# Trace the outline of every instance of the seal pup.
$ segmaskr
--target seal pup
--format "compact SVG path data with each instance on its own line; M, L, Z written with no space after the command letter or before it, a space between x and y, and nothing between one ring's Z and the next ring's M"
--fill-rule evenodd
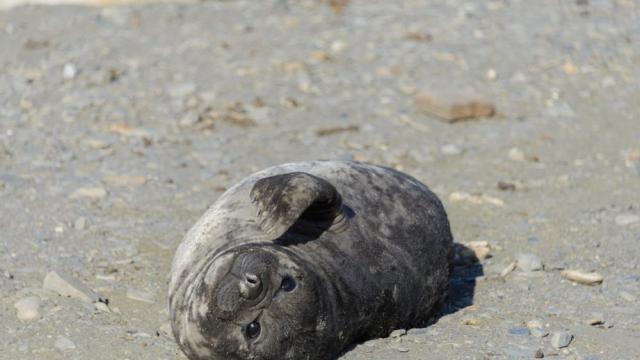
M452 261L453 242L446 213L439 199L424 185L412 177L391 169L357 162L315 161L280 165L255 173L229 189L216 201L187 233L174 258L169 289L170 314L174 336L183 352L191 359L316 360L335 359L351 344L373 338L386 336L394 329L424 325L445 297Z

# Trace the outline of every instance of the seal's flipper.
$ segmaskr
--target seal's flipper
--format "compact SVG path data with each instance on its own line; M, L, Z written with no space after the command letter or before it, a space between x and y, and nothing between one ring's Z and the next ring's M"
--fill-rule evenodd
M324 223L331 222L341 213L342 205L342 199L335 187L325 180L307 173L299 172L293 172L260 179L254 185L250 193L251 200L258 208L257 219L261 227L271 235L277 238L281 236L293 225L299 220L315 223Z

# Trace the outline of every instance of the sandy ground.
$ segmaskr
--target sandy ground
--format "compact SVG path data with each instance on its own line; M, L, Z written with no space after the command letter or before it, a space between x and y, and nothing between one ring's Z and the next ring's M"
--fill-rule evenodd
M528 359L537 353L551 359L639 359L640 351L640 3L633 0L351 1L340 15L317 1L250 0L99 8L65 7L19 7L0 13L0 329L0 359L184 359L167 331L166 285L173 252L185 232L223 190L251 172L277 163L310 159L354 159L391 166L410 173L429 185L444 200L457 242L487 241L493 255L478 265L458 269L446 314L426 330L411 330L407 335L364 343L344 355L343 359ZM470 90L497 105L497 117L450 124L417 112L412 100L417 92L454 93ZM42 288L49 270L69 273L109 302L98 306ZM599 286L578 285L561 277L562 268L597 272L605 278ZM543 270L527 271L525 264L506 276L499 274L522 253L545 264ZM554 349L552 337L563 330L574 336L568 347ZM30 314L21 313L13 304L31 298ZM541 328L529 330L525 324L537 319Z

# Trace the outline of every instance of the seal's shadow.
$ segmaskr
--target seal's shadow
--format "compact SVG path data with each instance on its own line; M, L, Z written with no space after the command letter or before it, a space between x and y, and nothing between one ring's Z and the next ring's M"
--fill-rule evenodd
M469 306L473 305L476 283L477 278L484 275L483 266L470 248L458 243L454 243L454 265L449 280L448 296L446 301L430 323L431 324L435 323L439 318L456 312Z

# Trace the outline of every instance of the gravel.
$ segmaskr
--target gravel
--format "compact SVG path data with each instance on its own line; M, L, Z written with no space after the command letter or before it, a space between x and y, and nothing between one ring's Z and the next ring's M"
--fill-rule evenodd
M525 272L542 271L544 267L543 263L539 257L533 254L529 253L521 253L516 256L517 268Z
M43 283L43 289L52 291L62 296L80 300L89 303L97 301L98 297L96 293L84 284L70 275L59 271L50 271L45 277Z
M558 349L563 348L569 346L573 339L573 334L570 332L566 331L562 331L560 332L556 332L552 333L551 338L551 344L554 348Z
M14 304L17 313L16 314L17 318L21 320L28 321L39 319L41 315L39 311L41 300L38 296L30 296L21 299Z

